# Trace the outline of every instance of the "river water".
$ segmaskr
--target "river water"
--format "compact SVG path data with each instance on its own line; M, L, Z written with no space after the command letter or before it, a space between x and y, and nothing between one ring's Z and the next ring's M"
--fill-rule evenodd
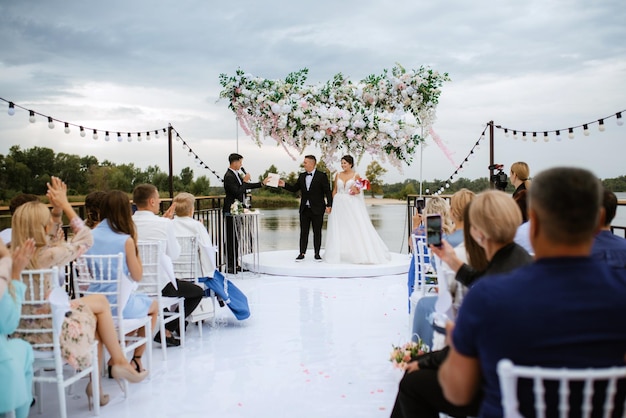
M298 251L299 235L299 218L298 209L262 209L259 221L259 251L288 250ZM408 241L407 232L406 206L402 204L394 204L368 205L367 209L373 224L375 228L391 252L407 253L407 245ZM613 225L626 226L626 206L619 206ZM322 234L322 247L324 247L325 240L326 222L326 216ZM616 193L619 199L626 199L626 193ZM309 248L313 249L312 232L309 239Z
M261 209L261 214L259 218L259 251L292 250L297 251L299 246L299 216L297 207L292 209ZM407 247L408 243L406 217L406 205L399 204L397 205L372 205L367 207L370 218L376 230L386 244L390 251L394 252L407 253ZM322 237L322 248L324 248L327 216L325 216ZM309 240L309 248L313 249L312 231Z

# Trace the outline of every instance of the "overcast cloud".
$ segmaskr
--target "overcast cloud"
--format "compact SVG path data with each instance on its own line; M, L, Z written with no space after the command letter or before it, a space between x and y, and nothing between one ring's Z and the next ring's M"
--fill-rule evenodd
M158 129L171 123L200 158L221 176L227 167L227 155L237 149L244 155L246 169L255 176L274 163L281 171L297 171L302 157L294 161L270 138L260 149L237 128L227 101L218 101L220 73L233 74L237 68L264 78L283 78L290 72L309 67L309 84L324 82L340 71L354 82L398 63L409 69L425 65L449 74L452 80L444 85L434 127L457 162L462 162L489 120L512 129L535 131L561 129L593 121L626 109L626 10L622 1L550 0L499 2L481 0L429 2L409 1L230 1L184 0L155 2L144 0L99 2L68 0L64 1L1 1L0 8L0 97L54 118L101 130L142 131ZM625 175L626 126L617 126L615 117L606 121L606 132L599 132L597 124L591 126L588 138L578 128L575 139L549 142L505 138L502 131L496 131L495 160L508 166L519 159L530 163L531 174L553 165L576 165L589 168L602 178ZM165 171L168 165L167 143L164 139L127 143L79 136L77 128L67 135L59 124L51 131L42 117L30 125L27 112L18 109L12 118L3 106L0 113L0 153L6 154L12 145L49 147L58 152L92 156L119 164L131 162L140 167L158 165ZM423 178L428 180L448 178L456 169L430 138L423 154ZM486 177L490 151L486 141L464 166L462 177ZM207 175L215 186L219 182L209 171L197 168L178 142L174 149L174 172L190 165L197 175ZM384 180L390 182L419 177L420 159L417 154L413 164L400 173L390 165ZM372 158L365 156L357 168L362 174Z

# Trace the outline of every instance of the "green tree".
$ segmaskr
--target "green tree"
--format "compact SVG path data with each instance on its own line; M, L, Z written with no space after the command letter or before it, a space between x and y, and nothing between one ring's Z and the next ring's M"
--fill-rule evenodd
M193 179L194 174L193 170L189 167L186 167L181 170L180 178L183 188L183 190L187 191L191 190L191 187Z
M192 183L191 188L191 193L197 196L202 196L210 194L210 183L209 179L205 176L200 176Z
M383 192L382 185L382 176L388 171L383 167L376 161L372 161L366 168L365 176L370 182L371 187L370 191L372 198L376 194L380 194Z

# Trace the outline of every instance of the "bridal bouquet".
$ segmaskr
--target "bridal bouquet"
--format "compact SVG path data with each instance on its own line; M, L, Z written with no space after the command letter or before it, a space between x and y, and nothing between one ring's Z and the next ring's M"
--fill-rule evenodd
M243 203L236 199L231 205L230 208L230 213L233 215L238 215L244 212L244 208Z
M393 364L397 368L404 370L409 362L421 355L429 352L429 348L427 344L425 344L421 338L416 342L408 342L401 346L394 346L389 359Z
M361 190L369 190L370 188L370 184L369 180L365 179L358 179L357 181L356 179L354 186L350 189L349 194L353 194L352 195L360 193Z

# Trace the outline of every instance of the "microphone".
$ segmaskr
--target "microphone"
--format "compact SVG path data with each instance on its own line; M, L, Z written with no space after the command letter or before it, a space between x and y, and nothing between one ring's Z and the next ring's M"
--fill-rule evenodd
M247 175L247 173L245 169L243 168L245 167L240 167L240 169L244 175Z

